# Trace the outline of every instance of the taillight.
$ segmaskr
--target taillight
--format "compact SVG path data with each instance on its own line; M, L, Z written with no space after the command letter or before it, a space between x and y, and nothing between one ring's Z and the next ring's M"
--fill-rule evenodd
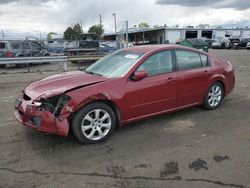
M8 50L5 52L5 56L9 57L13 57L13 52L12 52Z

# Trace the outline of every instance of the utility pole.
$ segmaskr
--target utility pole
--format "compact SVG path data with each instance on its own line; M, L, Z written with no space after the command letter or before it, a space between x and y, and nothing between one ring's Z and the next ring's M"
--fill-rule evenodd
M116 19L116 14L115 13L111 14L114 16L114 20L115 28L115 35L117 32Z
M2 37L5 37L4 30L2 30Z
M81 21L80 19L80 25L83 32L83 30L82 19Z
M125 21L126 27L126 48L128 48L129 41L128 36L128 21Z
M102 15L100 13L100 28L102 28L102 21L103 23L102 19Z
M116 48L119 49L120 48L120 44L118 40L117 30L116 19L116 14L115 13L111 14L114 16L114 20L115 30L116 44Z

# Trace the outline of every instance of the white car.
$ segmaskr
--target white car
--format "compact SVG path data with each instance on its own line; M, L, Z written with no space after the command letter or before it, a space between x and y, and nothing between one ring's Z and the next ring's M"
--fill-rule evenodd
M227 38L219 37L217 38L215 38L213 43L211 45L212 48L216 49L217 48L224 49L229 48L229 44L230 42Z
M246 46L247 49L250 50L250 42L248 42Z

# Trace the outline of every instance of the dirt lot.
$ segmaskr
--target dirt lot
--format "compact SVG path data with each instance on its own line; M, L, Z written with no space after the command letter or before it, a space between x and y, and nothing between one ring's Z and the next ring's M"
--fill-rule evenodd
M53 135L46 135L22 126L14 118L14 101L19 92L29 83L58 72L46 72L11 74L4 74L4 72L22 71L26 69L9 68L5 70L0 69L0 118L0 187L112 187L134 187L138 188L171 187L213 188L230 187L246 188L250 186L250 105L250 51L244 50L237 51L229 50L211 50L211 52L231 61L236 71L236 86L234 92L225 99L220 107L214 111L205 111L200 108L194 108L139 122L121 129L117 129L111 137L103 143L92 145L81 145L71 136L64 138ZM53 65L34 66L31 69L56 70L59 66Z

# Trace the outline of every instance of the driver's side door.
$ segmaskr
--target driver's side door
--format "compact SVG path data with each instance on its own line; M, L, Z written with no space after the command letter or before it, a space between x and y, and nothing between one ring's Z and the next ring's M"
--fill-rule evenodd
M137 69L137 71L144 71L148 73L148 76L141 80L137 81L131 79L127 81L125 89L125 94L124 99L126 103L127 111L125 119L131 121L143 118L151 115L155 115L159 113L168 111L176 107L176 84L175 80L176 78L176 74L174 70L173 58L172 53L170 50L155 53L145 60Z

